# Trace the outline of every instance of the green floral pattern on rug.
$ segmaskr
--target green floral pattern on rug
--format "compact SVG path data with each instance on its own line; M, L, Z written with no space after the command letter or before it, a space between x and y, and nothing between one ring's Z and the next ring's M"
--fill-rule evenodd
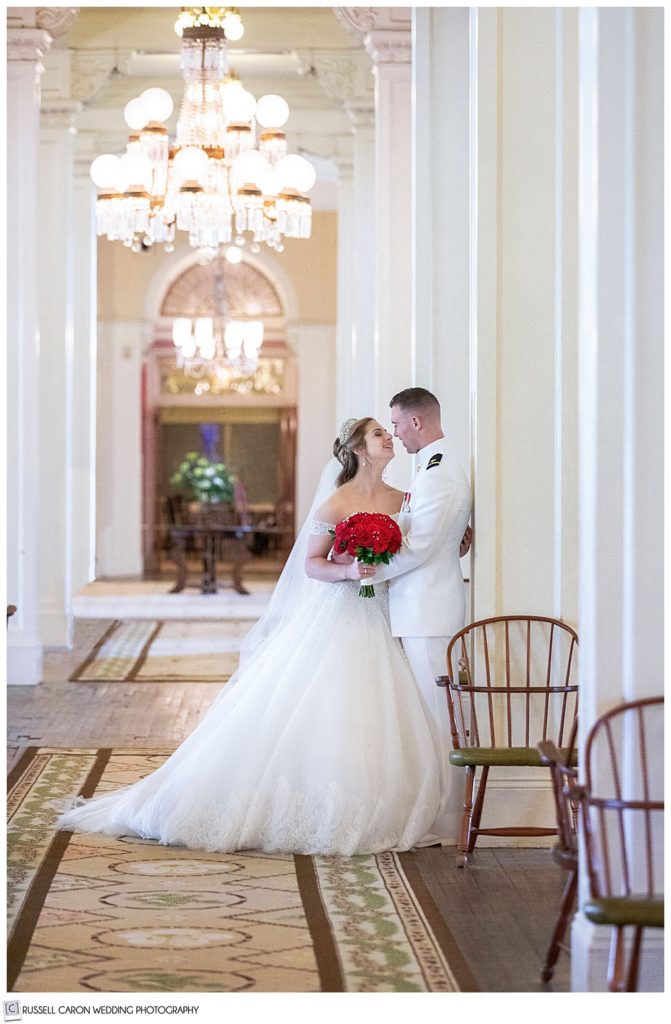
M88 751L84 754L75 751L52 756L47 752L38 754L8 799L7 862L7 884L8 928L12 925L33 879L44 858L54 837L54 826L57 816L63 809L68 794L76 794L85 780L95 760L95 752Z
M398 992L457 991L458 986L413 897L397 858L392 852L375 855L346 858L314 858L322 899L331 922L348 992Z
M141 991L374 992L459 992L449 964L398 855L299 858L248 851L225 855L204 853L133 838L58 832L55 827L59 812L85 786L99 794L135 781L160 765L167 755L158 751L38 750L10 792L8 837L9 941L14 991ZM329 975L327 959L338 968ZM296 861L310 861L299 869Z

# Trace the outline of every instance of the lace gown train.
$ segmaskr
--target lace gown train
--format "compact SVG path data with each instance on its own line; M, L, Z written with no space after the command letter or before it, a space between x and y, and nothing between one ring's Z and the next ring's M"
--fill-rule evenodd
M429 833L439 806L437 739L432 722L398 641L392 638L388 623L387 584L377 584L374 599L360 598L357 582L323 583L309 579L302 608L264 643L258 652L223 690L192 734L158 770L132 786L76 805L62 816L58 827L119 835L128 834L208 851L257 850L347 855L408 849Z

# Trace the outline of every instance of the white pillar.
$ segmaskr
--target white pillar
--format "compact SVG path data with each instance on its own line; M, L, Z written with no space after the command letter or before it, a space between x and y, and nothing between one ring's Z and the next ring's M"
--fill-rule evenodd
M41 61L51 42L50 34L40 29L10 29L7 33L7 126L10 157L7 164L8 218L7 232L12 248L8 264L8 327L7 390L8 400L7 441L7 544L7 601L17 606L17 612L10 620L8 630L8 682L38 684L42 674L42 650L39 622L39 517L40 499L38 446L40 435L39 395L39 322L38 311L37 174Z
M349 256L352 262L353 312L353 400L350 405L349 416L382 415L386 411L376 408L375 382L376 376L375 343L376 290L375 253L376 225L375 189L376 161L375 152L375 111L372 105L350 101L345 105L352 123L353 145L353 244ZM387 424L388 414L388 413L381 423Z
M577 221L576 178L576 122L575 11L565 17L574 26L562 26L551 9L416 10L416 43L427 63L417 61L415 91L417 108L416 289L416 367L444 398L446 431L466 464L469 455L474 494L474 544L470 560L470 619L515 612L553 615L577 625L577 580L564 571L577 561L575 489L575 399L576 335L575 308L576 244L566 226ZM540 827L553 824L554 810L547 771L506 769L495 773L496 797L487 813L493 826L523 821ZM423 202L422 190L429 189L430 207Z
M142 321L116 321L98 323L98 351L97 512L97 577L141 576L143 570L142 547L142 475L141 386L143 354L151 339L151 326Z
M474 173L471 185L471 228L472 350L471 389L475 535L471 616L477 618L520 610L552 615L577 625L577 559L575 439L576 321L576 247L577 85L575 11L556 12L551 9L508 8L473 12L471 98Z
M297 402L298 415L297 434L296 501L296 524L298 529L305 519L316 490L322 470L332 455L332 447L336 435L335 420L335 397L332 385L335 373L336 335L332 324L287 324L287 340L296 354L298 379Z
M90 160L75 160L73 232L74 242L74 279L76 283L73 299L73 415L74 423L72 439L72 530L74 541L71 564L73 594L95 577L96 509L96 350L97 242L95 233L94 206L95 189L89 175Z
M470 467L469 412L470 306L469 302L470 220L470 57L468 8L413 7L413 87L412 190L413 212L412 273L412 384L432 390L441 399L443 428L451 447L468 473Z
M663 421L663 183L663 13L660 8L580 9L580 197L579 408L580 528L581 744L591 722L618 702L664 692L663 629ZM579 912L572 928L572 990L596 991L605 989L608 930L590 925ZM650 931L644 947L640 991L663 990L663 934ZM650 771L663 772L663 750L650 749ZM583 904L588 886L582 873L578 903Z
M65 102L42 111L39 172L39 210L42 240L39 257L40 304L40 463L40 620L42 641L45 645L71 647L73 639L72 588L73 514L72 475L73 400L73 306L74 296L73 169L74 129L72 121L79 104Z
M336 393L336 424L340 424L354 413L356 394L356 376L353 337L353 296L354 286L353 257L353 172L351 159L338 159L338 239L336 365L335 369Z
M389 400L395 393L412 384L411 337L411 284L412 278L411 189L411 45L409 20L406 28L374 30L367 36L366 45L375 65L376 162L375 193L375 252L376 256L375 303L375 329L374 414L384 424L389 423ZM390 484L406 488L411 475L410 459L400 447L389 471Z

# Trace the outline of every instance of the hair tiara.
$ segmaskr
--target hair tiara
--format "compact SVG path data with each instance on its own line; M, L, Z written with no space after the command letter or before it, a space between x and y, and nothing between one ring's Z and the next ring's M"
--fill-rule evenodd
M346 420L341 427L338 434L338 439L341 444L344 444L350 434L353 427L359 420L355 417Z

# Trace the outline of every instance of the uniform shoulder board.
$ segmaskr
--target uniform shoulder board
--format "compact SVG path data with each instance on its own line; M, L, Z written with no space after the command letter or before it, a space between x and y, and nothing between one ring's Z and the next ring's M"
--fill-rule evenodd
M431 468L435 466L439 465L443 457L442 453L437 453L432 456L427 465L427 469Z

